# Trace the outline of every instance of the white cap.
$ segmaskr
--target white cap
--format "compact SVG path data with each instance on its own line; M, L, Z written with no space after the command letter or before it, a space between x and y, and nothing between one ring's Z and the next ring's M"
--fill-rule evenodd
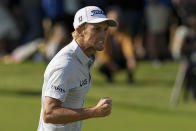
M113 19L111 19L107 18L103 11L98 7L94 6L89 6L85 7L77 11L75 15L73 24L74 28L75 29L81 25L86 22L87 23L96 23L105 22L103 21L108 22L106 23L110 26L116 26L119 24Z

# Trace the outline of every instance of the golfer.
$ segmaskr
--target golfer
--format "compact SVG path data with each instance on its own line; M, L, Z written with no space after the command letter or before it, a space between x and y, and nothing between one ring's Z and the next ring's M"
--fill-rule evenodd
M107 30L109 26L117 26L117 22L115 20L106 18L105 14L99 7L93 6L87 6L77 11L74 20L73 25L75 30L72 34L73 38L72 42L62 49L57 54L51 61L48 65L45 72L44 77L44 82L42 92L42 106L40 116L40 120L39 124L38 131L80 131L82 126L82 121L89 118L102 117L109 115L111 113L112 105L112 101L110 97L101 98L97 105L93 107L89 108L83 108L85 97L91 85L91 69L95 59L95 55L96 51L102 51L104 48L104 41L107 34Z

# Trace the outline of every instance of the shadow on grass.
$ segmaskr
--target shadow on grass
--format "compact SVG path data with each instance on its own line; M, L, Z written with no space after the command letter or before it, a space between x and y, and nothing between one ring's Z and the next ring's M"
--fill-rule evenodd
M26 89L15 90L1 89L0 90L0 95L3 96L41 96L41 91L35 90L24 90Z

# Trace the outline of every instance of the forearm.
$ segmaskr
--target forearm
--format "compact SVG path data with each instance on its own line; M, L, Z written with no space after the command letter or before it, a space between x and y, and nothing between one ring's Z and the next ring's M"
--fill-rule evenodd
M94 111L94 109L92 108L86 108L74 109L58 107L49 112L44 112L43 114L43 118L45 118L44 120L46 123L61 124L73 122L83 120L90 118L96 117Z
M109 98L105 98L101 99L97 105L91 108L83 108L77 109L65 108L61 106L62 104L62 102L56 99L49 97L45 97L45 99L43 111L43 115L42 115L44 122L48 123L57 124L63 124L77 121L84 120L90 118L99 117L103 117L109 115L111 112L111 99Z

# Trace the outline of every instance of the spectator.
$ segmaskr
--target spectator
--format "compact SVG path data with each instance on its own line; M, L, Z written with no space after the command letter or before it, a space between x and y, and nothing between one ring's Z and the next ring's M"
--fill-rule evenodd
M28 43L38 38L44 37L43 36L43 31L42 24L43 16L43 12L41 7L41 3L40 0L21 0L21 5L23 9L25 18L27 22L27 26L26 30L22 43Z
M64 0L63 5L64 3L63 8L65 14L64 17L65 24L68 26L66 28L71 32L68 34L72 34L70 33L74 30L73 26L72 26L75 13L80 7L81 9L81 0Z
M59 50L67 44L65 43L67 43L71 40L67 39L70 37L66 36L68 33L66 27L59 23L60 24L55 24L53 28L50 33L48 40L46 42L46 49L45 56L48 62L49 61L50 61Z
M74 18L74 14L80 7L80 1L78 0L42 0L42 7L44 11L45 15L44 21L50 21L51 25L51 30L54 25L55 27L55 24L60 24L66 27L67 31L67 38L68 36L71 40L71 32L74 30L72 26L72 22Z
M185 81L186 87L185 98L189 97L188 96L188 93L192 92L193 94L194 99L196 100L196 68L196 15L192 15L194 16L189 16L187 19L187 25L188 29L183 41L181 50L182 52L182 54L187 61L188 65L186 75Z
M121 0L117 1L113 0L109 0L110 2L109 6L114 5L120 7L122 11L122 15L123 23L126 29L130 32L130 36L131 36L135 52L135 57L138 59L142 59L145 57L146 53L143 43L144 39L144 10L145 0L134 0L130 1L126 0Z
M10 53L14 46L15 42L19 40L21 33L20 35L20 31L19 28L18 28L15 20L12 15L9 11L7 7L2 4L0 4L0 57L6 55L8 53Z
M147 55L151 61L152 60L157 66L157 64L159 65L161 61L168 57L169 57L168 41L167 36L169 28L170 14L170 8L166 6L165 6L157 0L150 0L150 3L146 6L145 11L146 20L147 36L147 43L146 47Z
M109 28L109 32L107 38L106 37L105 47L104 51L100 52L97 53L99 64L100 62L100 71L105 75L106 75L108 82L113 82L113 74L121 69L127 69L128 77L128 81L129 83L133 83L134 81L133 77L133 73L135 69L136 65L136 61L134 55L133 47L130 36L124 29L121 25L120 23L119 26L120 27L115 27ZM121 20L120 16L122 16L119 9L113 9L108 12L107 16L116 20L119 22L121 22Z
M69 39L70 38L66 36L67 34L67 30L65 26L62 25L64 24L57 23L59 24L55 24L50 31L49 34L48 38L42 39L44 38L36 39L24 45L22 45L16 48L10 55L5 57L5 63L7 60L7 63L18 63L30 58L31 58L35 61L45 61L45 59L47 63L55 56L58 51L68 43Z
M196 2L193 0L172 0L174 6L177 13L180 18L181 24L177 29L175 33L171 48L172 54L174 58L174 59L181 60L183 61L181 65L182 66L184 66L186 70L185 79L185 92L184 96L185 100L187 100L189 96L193 94L194 99L196 100L196 81L195 83L196 75L196 28Z

